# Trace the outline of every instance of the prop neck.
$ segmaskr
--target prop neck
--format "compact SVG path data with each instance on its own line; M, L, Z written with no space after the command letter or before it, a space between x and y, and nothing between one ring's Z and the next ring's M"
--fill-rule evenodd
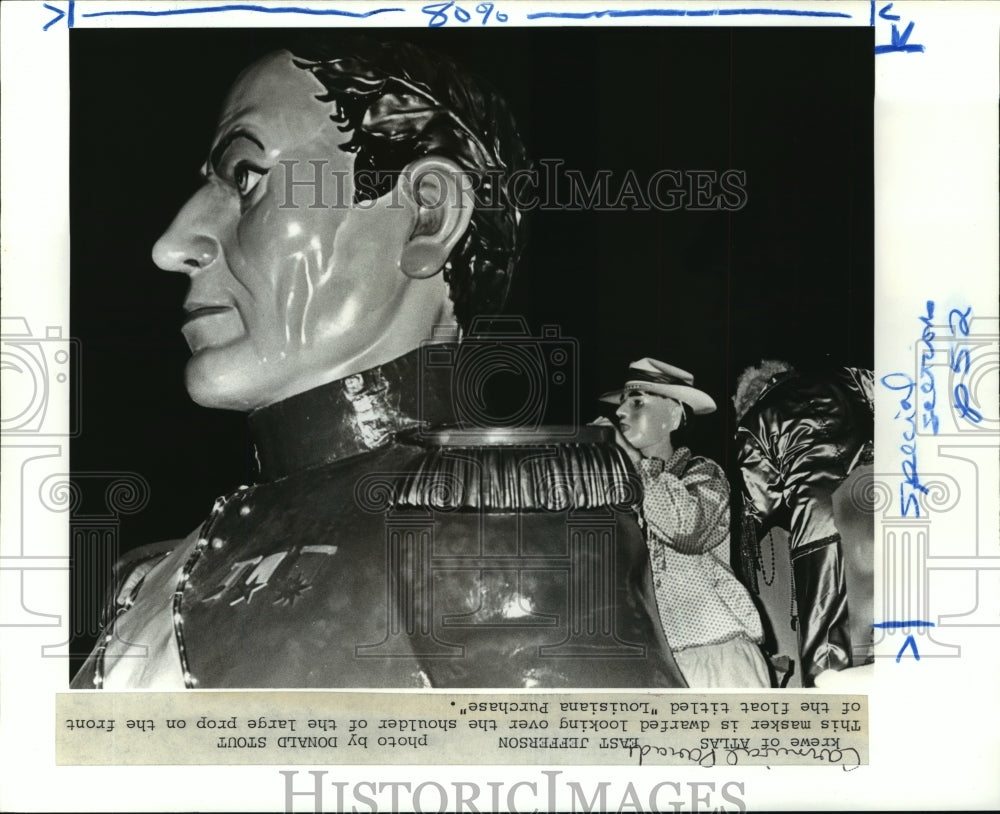
M454 345L435 345L415 350L390 362L321 386L252 412L247 419L257 464L256 482L267 482L282 478L301 470L321 466L387 446L402 431L450 422L453 413L451 394L452 367L425 364L429 352L454 352Z

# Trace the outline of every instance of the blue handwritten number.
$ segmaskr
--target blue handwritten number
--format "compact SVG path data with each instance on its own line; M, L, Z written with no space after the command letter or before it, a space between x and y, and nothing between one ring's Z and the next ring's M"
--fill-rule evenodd
M958 317L958 331L964 336L968 336L970 332L968 320L972 310L971 306L963 312L958 309L952 309L949 314L949 326L953 335L957 335L956 331L955 318Z
M495 9L494 3L485 2L477 5L476 10L477 13L482 15L482 25L486 25L489 19L490 15ZM496 11L495 18L497 21L502 23L508 21L508 15L499 11Z
M970 395L967 387L963 382L955 385L954 391L955 401L954 407L959 411L958 414L960 418L965 418L972 422L977 424L982 421L982 414L969 404Z
M431 27L440 27L446 25L449 21L449 17L447 13L454 5L453 0L448 1L450 2L445 2L427 5L423 7L422 11L427 14L431 15L428 25Z
M982 414L970 405L970 396L967 385L963 383L959 383L954 386L953 392L955 399L954 407L958 412L958 416L976 424L982 422ZM972 310L971 306L963 311L959 309L951 309L949 316L949 327L953 336L968 336L970 332L969 319ZM951 353L951 367L954 372L964 375L970 373L971 363L970 352L968 348L960 348L957 352L953 349Z
M954 348L951 348L951 367L954 372L964 374L969 373L971 364L969 348L961 348L956 352Z
M454 0L426 5L421 10L430 17L428 27L440 27L446 25L449 21L448 11L451 11L456 21L463 24L470 22L472 16L469 11L455 4ZM496 9L494 4L489 2L482 2L475 7L475 12L482 17L481 24L486 25L492 14L495 20L502 23L508 21L508 16Z
M429 27L440 27L444 25L448 22L447 10L454 4L452 2L425 5L422 9L423 13L431 15L428 23Z

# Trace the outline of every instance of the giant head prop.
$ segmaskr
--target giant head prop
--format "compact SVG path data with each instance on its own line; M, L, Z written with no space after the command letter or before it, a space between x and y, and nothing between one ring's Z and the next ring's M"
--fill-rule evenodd
M267 55L240 74L225 100L202 174L203 182L153 248L156 265L190 276L183 332L193 354L186 368L187 391L200 405L249 411L402 356L434 336L456 335L478 314L497 312L502 307L522 245L521 214L510 197L509 178L527 166L523 147L503 99L449 61L404 44L353 43L347 46L317 41Z

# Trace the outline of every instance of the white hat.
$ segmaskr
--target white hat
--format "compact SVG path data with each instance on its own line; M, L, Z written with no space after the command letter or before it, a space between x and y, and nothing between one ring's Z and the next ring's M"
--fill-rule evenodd
M675 399L691 407L695 415L713 413L717 408L713 399L707 394L693 387L694 379L692 374L678 367L647 357L630 364L629 377L623 388L603 394L600 401L616 404L620 403L623 392L638 390L664 396Z

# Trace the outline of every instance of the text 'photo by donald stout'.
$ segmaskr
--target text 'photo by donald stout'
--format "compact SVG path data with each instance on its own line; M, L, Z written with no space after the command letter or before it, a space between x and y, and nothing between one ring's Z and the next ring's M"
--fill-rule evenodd
M70 451L79 495L72 517L73 688L709 688L836 687L845 670L863 674L872 661L872 515L858 496L873 463L872 33L866 29L621 29L479 30L475 31L84 30L71 36L71 331L82 342L80 425ZM107 480L133 483L135 500L110 506Z

